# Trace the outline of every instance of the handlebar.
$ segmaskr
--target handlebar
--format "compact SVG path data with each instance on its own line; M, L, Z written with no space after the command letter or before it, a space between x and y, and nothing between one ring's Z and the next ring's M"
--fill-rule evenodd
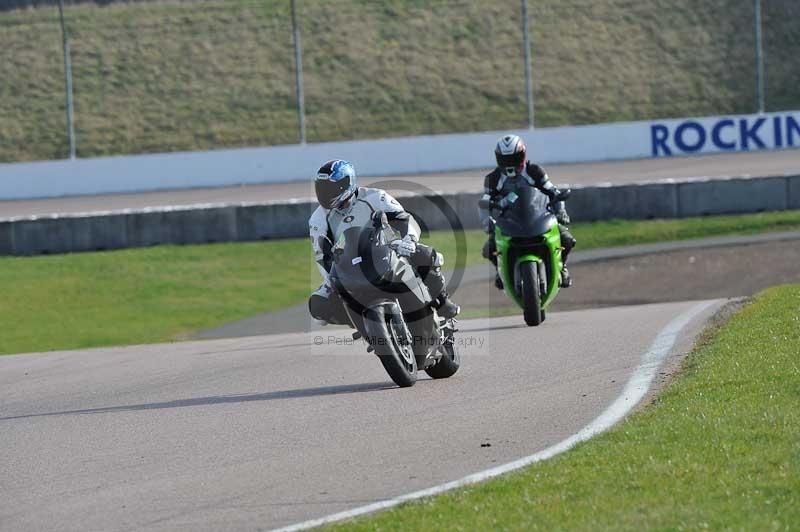
M479 208L487 210L497 209L503 212L510 207L510 205L502 206L497 202L490 199L481 198L478 203ZM567 200L572 194L571 188L562 190L551 198L548 205L552 211L556 203Z
M552 201L555 202L561 201L565 201L570 197L572 192L571 189L566 189L559 191L559 194L558 194L554 197Z

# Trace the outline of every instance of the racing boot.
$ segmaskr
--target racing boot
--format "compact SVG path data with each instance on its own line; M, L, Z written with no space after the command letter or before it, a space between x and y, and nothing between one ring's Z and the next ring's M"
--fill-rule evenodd
M561 277L560 288L569 288L572 284L572 280L568 269L565 264L562 269L561 273Z
M433 299L432 306L437 310L438 314L448 319L456 317L460 311L460 307L451 300L445 288L446 283L440 267L432 267L425 277L423 282L427 287Z
M560 287L567 288L572 285L572 280L567 265L569 254L574 247L577 241L565 225L559 224L559 229L563 248L562 255L562 266Z
M494 284L497 289L502 290L504 289L504 284L501 277L498 272L496 272L495 281L494 279Z

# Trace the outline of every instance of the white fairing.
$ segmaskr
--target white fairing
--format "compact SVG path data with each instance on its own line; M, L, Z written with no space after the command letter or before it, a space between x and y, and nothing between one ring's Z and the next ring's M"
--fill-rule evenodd
M325 238L329 238L332 244L336 242L343 232L350 227L363 227L370 224L373 212L381 210L388 214L405 212L401 204L388 193L380 189L360 187L356 196L347 207L338 209L326 209L320 206L314 212L309 220L309 231L317 265L324 281L324 285L328 285L328 273L323 266L324 258L324 251L322 245ZM417 241L420 235L418 227L415 223L409 225L409 232Z

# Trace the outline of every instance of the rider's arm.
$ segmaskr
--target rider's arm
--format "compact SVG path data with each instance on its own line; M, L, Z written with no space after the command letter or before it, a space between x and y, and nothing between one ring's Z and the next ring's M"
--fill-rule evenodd
M497 186L498 184L499 173L494 171L485 177L484 184L484 193L481 199L495 201L501 197ZM482 229L488 234L493 233L493 219L490 211L487 209L479 207L479 213Z
M329 239L330 237L326 211L322 207L318 207L314 212L309 220L309 231L316 264L323 279L323 284L329 285L329 271L332 257L331 254L332 244Z
M529 161L526 166L525 173L526 180L533 186L540 190L543 193L552 198L558 194L559 190L550 180L548 176L542 167Z
M547 174L542 167L534 163L528 162L525 171L525 176L528 183L535 187L543 193L547 195L551 200L560 194L560 190L550 180ZM569 224L569 217L567 213L564 201L559 201L554 204L553 209L558 219L559 223L565 224Z
M406 211L398 201L385 191L378 189L366 189L367 193L364 198L371 206L375 210L382 210L386 215L390 225L404 237L409 236L418 243L421 232L420 228L418 224L411 214Z
M503 174L498 168L486 176L484 183L484 193L481 200L490 200L496 209L500 210L495 212L501 213L513 204L519 198L512 186L510 191L506 188L506 184L509 177ZM479 206L479 213L483 230L488 234L493 233L494 228L493 211Z

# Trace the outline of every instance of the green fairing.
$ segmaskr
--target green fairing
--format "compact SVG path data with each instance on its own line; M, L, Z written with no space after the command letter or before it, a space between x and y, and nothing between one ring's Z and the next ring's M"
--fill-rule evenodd
M504 235L499 227L495 226L495 236L497 248L498 270L504 284L504 290L520 307L525 308L520 294L516 292L515 273L519 264L529 262L543 263L543 261L550 261L551 266L548 270L548 276L546 293L543 294L542 309L546 309L555 298L559 290L560 280L560 274L562 267L561 255L562 249L558 224L554 224L543 236L545 245L549 251L549 256L541 257L532 253L527 253L517 257L512 268L508 263L512 238Z

